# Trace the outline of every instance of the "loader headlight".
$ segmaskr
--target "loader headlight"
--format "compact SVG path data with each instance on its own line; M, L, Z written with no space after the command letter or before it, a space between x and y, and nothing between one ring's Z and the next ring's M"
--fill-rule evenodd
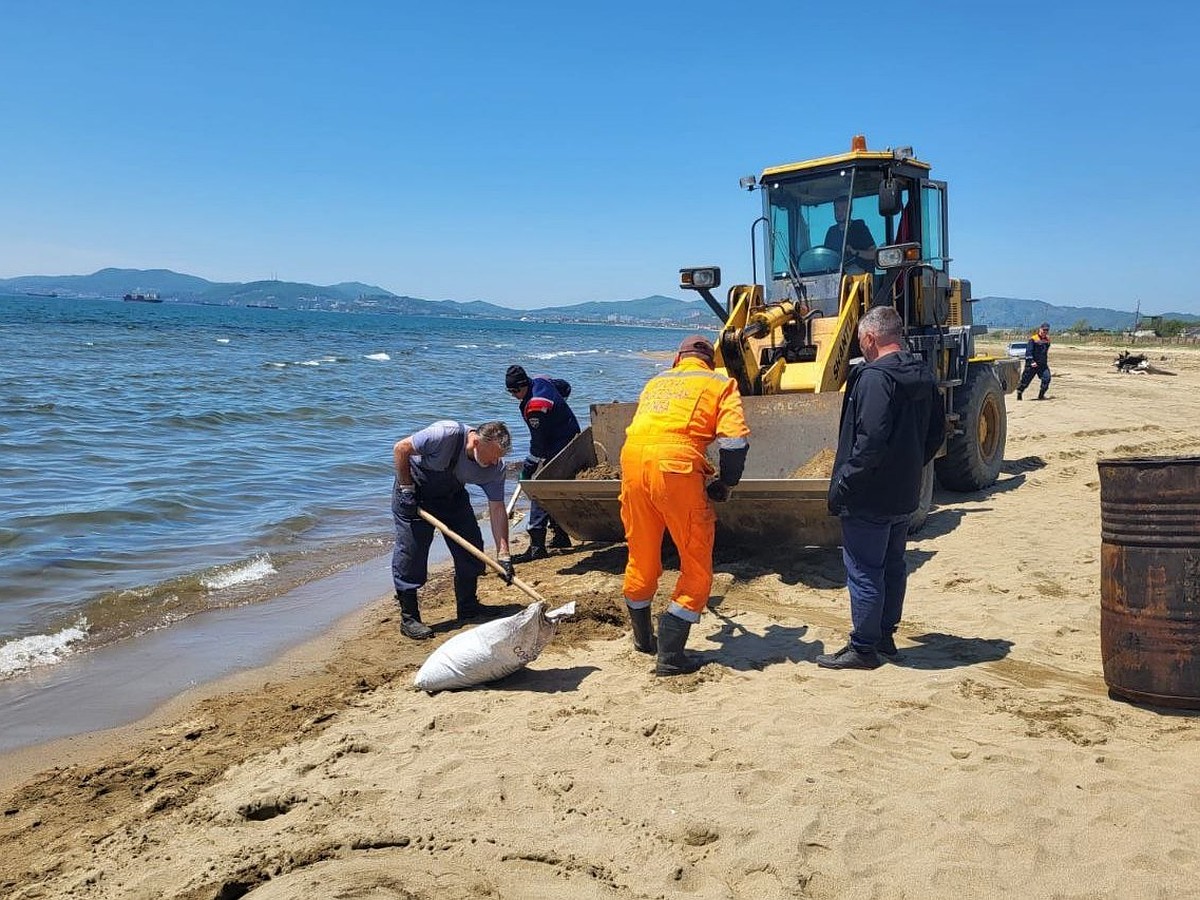
M698 267L680 269L680 287L684 289L703 290L717 287L720 283L720 267Z
M887 269L900 267L917 263L921 261L921 247L919 243L906 243L879 248L876 253L876 264L878 268Z

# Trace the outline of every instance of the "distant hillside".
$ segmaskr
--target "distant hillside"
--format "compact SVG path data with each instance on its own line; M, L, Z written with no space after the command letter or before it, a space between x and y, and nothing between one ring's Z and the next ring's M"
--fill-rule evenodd
M1118 331L1131 329L1135 317L1133 312L1094 307L1055 306L1042 301L997 297L977 298L973 306L974 322L1000 328L1034 328L1043 321L1048 322L1054 331L1065 330L1085 320L1091 328ZM1152 314L1163 318L1200 323L1200 315L1142 310L1143 319Z
M518 310L483 301L430 300L394 294L377 286L356 282L344 282L328 286L272 280L243 283L220 283L163 269L144 270L107 268L89 275L33 276L0 279L0 293L54 294L75 298L119 298L128 293L156 292L164 301L234 306L249 306L433 316L502 318L605 323L658 324L711 328L718 323L706 304L699 300L683 300L657 295L631 300L598 301ZM1000 297L977 298L973 308L975 322L998 328L1031 328L1046 320L1055 331L1064 331L1084 319L1090 327L1108 330L1126 330L1133 324L1134 312L1094 307L1055 306L1042 301ZM1200 324L1200 316L1146 309L1143 318L1155 315Z
M162 296L195 298L214 284L200 277L177 273L164 269L140 270L105 268L90 275L36 276L23 276L0 280L0 289L16 293L27 291L44 292L53 291L65 296L98 297L120 297L129 292L157 292Z
M128 293L156 292L164 301L215 305L269 307L284 309L320 309L353 312L377 312L401 315L471 317L667 324L711 324L715 322L705 304L657 296L631 300L595 302L549 307L536 310L517 310L479 300L467 301L433 300L397 295L376 286L357 282L345 282L328 286L272 280L243 283L220 283L163 269L145 270L106 268L90 275L30 276L0 279L0 292L44 294L54 293L61 297L118 299Z

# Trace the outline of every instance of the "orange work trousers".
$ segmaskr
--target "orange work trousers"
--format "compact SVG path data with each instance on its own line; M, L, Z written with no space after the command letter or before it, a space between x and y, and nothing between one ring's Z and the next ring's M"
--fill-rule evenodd
M631 601L646 601L653 597L662 573L662 544L664 529L670 534L679 554L681 572L671 598L673 603L699 616L706 607L713 579L712 560L716 516L704 491L709 465L689 444L643 444L627 441L621 453L622 476L621 515L628 546L628 559L624 577L624 596Z

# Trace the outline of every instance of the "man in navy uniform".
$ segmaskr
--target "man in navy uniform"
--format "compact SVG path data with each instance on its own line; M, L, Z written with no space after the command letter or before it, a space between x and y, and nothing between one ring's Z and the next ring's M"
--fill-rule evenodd
M540 375L530 377L522 366L512 365L507 369L505 378L506 390L519 401L521 414L530 430L530 451L525 460L521 475L522 480L531 478L542 464L560 452L582 429L566 400L572 389L567 381ZM548 556L546 540L548 528L552 533L550 548L562 549L571 547L570 538L537 502L531 500L528 531L530 546L512 559L516 562L527 562Z

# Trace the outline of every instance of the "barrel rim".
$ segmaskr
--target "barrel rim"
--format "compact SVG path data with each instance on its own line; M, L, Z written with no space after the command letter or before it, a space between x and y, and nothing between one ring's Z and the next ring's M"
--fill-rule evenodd
M1191 456L1150 456L1128 457L1114 457L1098 459L1096 464L1100 467L1135 466L1144 468L1151 467L1163 467L1173 465L1200 465L1200 454Z

